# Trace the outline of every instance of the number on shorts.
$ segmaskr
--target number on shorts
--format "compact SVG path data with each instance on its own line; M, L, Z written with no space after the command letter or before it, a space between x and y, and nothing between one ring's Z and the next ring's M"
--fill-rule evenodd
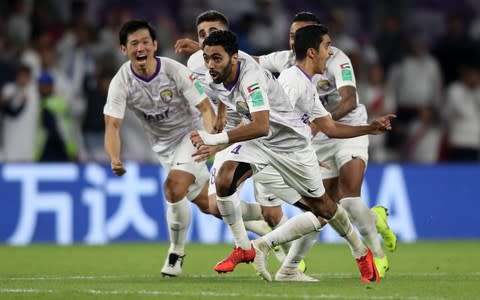
M214 184L215 182L216 172L216 168L212 168L210 172L210 184Z
M232 149L230 153L237 154L239 154L240 149L242 145L238 145Z

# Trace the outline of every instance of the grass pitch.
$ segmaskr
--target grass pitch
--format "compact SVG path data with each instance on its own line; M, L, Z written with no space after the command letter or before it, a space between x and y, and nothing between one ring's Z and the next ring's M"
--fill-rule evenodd
M183 275L178 278L164 278L159 274L168 249L166 244L115 244L104 246L86 246L82 245L68 246L36 245L25 247L0 246L0 299L205 299L416 299L480 299L480 241L457 242L421 242L413 244L400 244L396 252L388 253L391 268L384 280L377 284L360 283L358 271L346 245L340 244L330 245L316 244L307 257L308 274L319 279L318 283L305 283L263 282L255 273L250 265L240 264L233 273L218 275L212 270L215 263L229 254L232 248L228 245L207 245L187 244ZM274 274L279 266L272 254L269 259L269 270Z

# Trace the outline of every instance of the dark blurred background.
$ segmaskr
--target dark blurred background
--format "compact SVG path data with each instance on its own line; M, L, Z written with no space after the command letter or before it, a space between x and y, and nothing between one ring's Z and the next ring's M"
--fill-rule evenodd
M334 45L349 55L354 67L360 99L368 108L370 118L389 112L398 113L394 131L385 136L370 138L370 162L399 162L434 163L446 161L480 161L480 1L466 0L375 1L371 0L348 1L264 0L223 1L219 0L146 0L142 1L96 0L3 0L0 5L0 162L53 160L46 157L52 146L44 140L45 132L52 129L49 122L68 128L71 134L62 137L69 146L68 155L57 160L109 162L103 150L103 108L110 80L125 59L118 46L118 31L122 23L131 18L147 19L158 31L159 55L170 57L185 63L187 57L175 53L173 46L178 38L189 37L196 40L195 17L206 9L218 9L230 19L232 29L239 37L241 50L256 55L288 49L288 30L293 16L299 11L312 11L329 27ZM145 162L155 161L138 121L127 113L122 130L124 159ZM55 118L48 119L44 113L47 109Z

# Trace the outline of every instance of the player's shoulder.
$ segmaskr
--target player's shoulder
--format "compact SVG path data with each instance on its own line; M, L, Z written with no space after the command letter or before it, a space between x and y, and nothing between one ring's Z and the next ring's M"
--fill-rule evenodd
M330 62L339 62L350 61L350 60L347 54L340 49L335 47L332 47L333 53L331 57L329 59Z
M190 70L194 71L202 69L205 69L203 54L203 49L202 51L201 49L197 51L190 56L187 62L187 66Z

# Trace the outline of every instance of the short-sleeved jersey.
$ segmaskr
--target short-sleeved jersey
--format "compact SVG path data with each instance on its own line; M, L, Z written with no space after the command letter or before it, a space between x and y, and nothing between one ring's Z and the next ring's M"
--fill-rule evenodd
M295 65L281 72L278 80L282 86L297 113L302 116L302 120L306 125L309 120L314 120L312 119L328 116L329 114L320 102L315 86L312 82L312 78L297 65Z
M134 73L130 62L124 63L111 81L108 92L107 101L104 107L104 114L120 119L124 118L126 106L132 110L141 121L154 151L158 153L164 153L173 150L186 134L201 127L200 115L195 106L206 98L202 85L185 66L171 59L164 57L157 57L157 68L154 74L149 78L143 78Z
M259 56L259 64L266 69L274 73L280 73L285 70L296 64L296 59L293 51L289 50L285 50L283 51L278 51L265 55Z
M260 141L269 148L278 151L286 151L291 152L296 150L305 148L310 142L310 128L301 121L301 115L296 112L282 87L270 72L264 69L250 56L238 58L239 67L237 71L236 79L234 83L228 86L214 83L209 74L206 77L206 82L217 95L218 99L223 102L229 107L238 113L242 115L245 123L251 122L251 113L262 111L269 110L270 123L268 136L260 138Z
M354 73L351 62L347 55L338 48L332 47L334 53L327 61L325 74L315 74L312 79L313 84L315 85L321 101L325 108L330 111L340 102L341 98L338 89L344 86L351 86L356 87L356 82ZM295 64L295 57L292 50L288 51L280 51L259 57L259 61L262 66L273 72L282 71L286 66ZM359 97L357 92L357 107L338 121L346 124L355 125L362 125L367 123L367 113L364 105L359 102ZM319 133L313 141L319 141L327 138L323 133Z
M204 87L206 93L212 104L216 109L219 100L217 98L216 94L206 83L205 78L206 74L207 76L208 70L205 65L203 55L203 50L199 50L191 55L187 62L187 66L193 73L197 79L201 82ZM227 123L224 130L229 130L235 127L240 124L242 120L242 116L231 109L227 107L227 111L226 118ZM239 50L239 56L249 55Z

